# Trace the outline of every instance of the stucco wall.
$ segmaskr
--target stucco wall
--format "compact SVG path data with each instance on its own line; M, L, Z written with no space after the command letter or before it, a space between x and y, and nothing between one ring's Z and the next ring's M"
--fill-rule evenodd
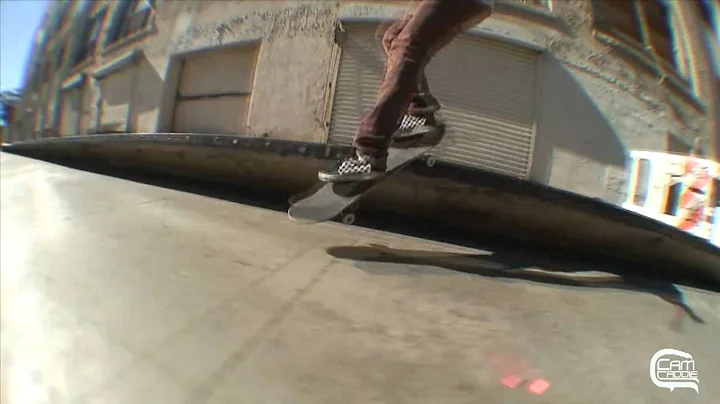
M471 32L537 49L542 54L538 60L537 128L531 180L616 202L622 197L627 149L665 150L667 134L670 130L689 143L705 129L704 115L694 102L623 59L619 53L598 41L593 35L590 0L553 1L553 11L523 9L499 4L494 15ZM260 40L260 45L247 120L247 134L275 138L322 142L325 136L338 52L333 39L337 20L384 20L402 15L404 2L388 2L384 5L375 2L329 1L161 1L158 6L155 29L119 48L101 51L90 65L77 68L71 73L89 71L136 47L143 50L133 88L131 130L137 132L170 131L179 74L178 56L215 47ZM97 80L88 80L85 100L91 111L84 111L83 129L94 127L101 95Z
M566 25L567 33L544 30L547 50L539 61L539 77L540 89L538 127L533 175L534 180L589 196L618 202L624 198L626 153L628 149L666 150L668 132L674 132L688 144L692 144L694 138L703 134L706 120L700 109L687 96L664 85L635 64L630 63L594 37L589 2L575 0L554 3L554 12Z
M470 32L540 50L542 54L538 61L537 128L531 180L618 203L624 197L626 153L628 149L665 150L668 130L676 133L688 143L703 133L705 118L698 108L682 94L670 90L646 73L617 56L593 37L590 3L584 0L554 2L553 12L539 10L528 12L498 7L494 15ZM376 4L350 4L342 4L338 17L347 20L381 20L397 16L403 9L396 7L383 7Z
M266 133L271 137L311 141L321 141L324 135L323 117L327 93L327 85L333 45L333 34L337 7L334 2L301 1L293 2L241 2L207 1L202 3L178 2L165 2L158 11L158 35L147 44L145 55L166 83L163 91L150 94L143 90L146 105L154 100L157 106L155 115L159 131L168 129L170 124L168 109L172 103L170 94L175 92L177 77L169 77L174 73L170 61L172 56L230 44L261 40L248 118L248 135ZM152 123L152 113L148 112L147 123ZM146 130L155 131L151 124Z

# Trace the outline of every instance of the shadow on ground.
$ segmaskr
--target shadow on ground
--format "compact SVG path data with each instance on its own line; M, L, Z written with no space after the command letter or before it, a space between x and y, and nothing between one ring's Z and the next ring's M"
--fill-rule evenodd
M618 265L609 265L605 263L592 263L571 259L565 259L550 254L514 249L498 249L485 254L470 254L393 248L378 244L371 244L367 246L337 246L328 248L327 252L335 258L357 261L357 268L376 274L397 275L401 273L409 275L433 273L440 274L445 270L457 271L487 277L524 280L532 282L562 286L588 288L607 288L652 294L675 306L697 323L705 323L687 303L682 291L672 283L661 279L652 279L634 272L629 268ZM400 267L378 267L377 263L404 264ZM679 321L675 326L681 326Z

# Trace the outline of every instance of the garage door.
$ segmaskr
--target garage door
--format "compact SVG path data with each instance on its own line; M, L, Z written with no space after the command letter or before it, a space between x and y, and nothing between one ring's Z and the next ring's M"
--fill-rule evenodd
M186 133L205 133L238 135L246 133L247 118L258 48L257 44L218 49L188 56L183 60L173 121L173 132Z
M34 137L39 137L42 132L42 124L44 117L44 108L38 108L35 112L34 120L35 118L34 127Z
M79 126L82 113L82 88L80 87L65 89L62 94L61 104L60 127L60 136L75 136L79 135Z
M35 135L41 137L44 132L44 128L49 125L49 118L47 114L47 110L50 103L49 98L49 86L46 82L40 85L39 94L40 105L37 109L35 116Z
M137 72L135 65L131 65L117 70L112 73L102 77L99 82L102 98L101 112L98 132L129 132L133 129L127 127L128 121L132 122L130 115L132 112L131 107L131 103L135 87Z
M56 107L55 98L53 94L49 94L47 101L45 112L44 129L45 127L44 136L57 136L56 126Z
M445 161L483 169L521 178L527 178L529 174L534 134L535 86L537 53L526 49L496 41L463 34L457 38L437 55L429 65L426 72L432 93L438 98L443 107L438 115L446 123L448 131L440 158ZM345 24L346 39L342 46L342 52L333 105L329 142L336 144L350 144L362 113L374 103L384 69L385 57L375 36L376 24Z

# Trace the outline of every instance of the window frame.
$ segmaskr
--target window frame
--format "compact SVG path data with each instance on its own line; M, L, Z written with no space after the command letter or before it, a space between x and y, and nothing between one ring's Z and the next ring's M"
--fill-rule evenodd
M85 26L83 29L82 40L73 57L72 68L76 67L93 58L96 54L102 33L102 29L104 25L107 8L103 8L89 17Z
M683 95L692 99L697 105L697 100L690 74L684 66L688 63L678 60L676 53L677 40L672 31L672 11L663 0L625 0L621 2L610 0L593 0L594 36L603 43L617 49L621 53L648 70L662 81L668 81L672 88L679 90ZM620 4L627 5L631 4L630 9L624 11L630 13L631 22L635 24L633 28L635 35L630 35L619 29L606 14L612 13L611 8ZM661 16L652 13L648 16L648 3L661 7L666 12ZM658 40L659 36L669 44L663 55L658 54ZM666 28L667 36L666 38L655 29L660 18L665 18L662 22Z
M157 0L122 0L115 10L105 39L103 49L111 48L120 43L144 32L146 32L154 26L155 22L155 9L157 5Z
M651 183L653 167L653 162L647 158L641 158L637 160L634 176L634 184L632 196L632 202L635 206L642 207L646 206L651 189Z

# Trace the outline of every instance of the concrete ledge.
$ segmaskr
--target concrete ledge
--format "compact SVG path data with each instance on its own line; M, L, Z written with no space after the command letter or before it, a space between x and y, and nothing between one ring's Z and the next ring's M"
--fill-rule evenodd
M533 183L465 167L439 162L432 169L417 161L407 169L383 183L367 196L363 203L363 207L392 211L400 207L403 212L492 234L507 235L541 246L560 248L593 256L613 258L632 263L643 270L680 280L720 283L720 249L698 237L607 203ZM291 192L303 191L314 185L317 171L327 159L333 159L347 152L349 148L267 138L200 134L109 134L36 140L4 146L3 151L51 160L59 158L141 168L150 171L168 172L208 180L236 183Z

